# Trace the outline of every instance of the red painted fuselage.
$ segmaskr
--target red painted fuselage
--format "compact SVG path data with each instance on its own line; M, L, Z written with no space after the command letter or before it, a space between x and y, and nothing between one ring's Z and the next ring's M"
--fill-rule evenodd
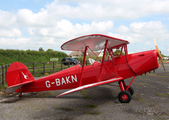
M74 88L79 87L79 83L82 74L82 77L81 86L89 84L98 82L98 79L101 68L101 64L97 61L92 64L93 65L84 66L83 75L81 72L82 68L80 65L76 65L70 68L61 71L42 78L36 80L32 83L27 85L22 86L22 92L31 92L46 91L53 90L70 89ZM157 54L156 50L149 50L151 51L147 51L126 55L118 57L114 57L113 60L105 61L103 67L101 77L101 81L104 81L112 78L121 77L124 79L131 78L129 77L140 75L158 68L159 66L157 58Z

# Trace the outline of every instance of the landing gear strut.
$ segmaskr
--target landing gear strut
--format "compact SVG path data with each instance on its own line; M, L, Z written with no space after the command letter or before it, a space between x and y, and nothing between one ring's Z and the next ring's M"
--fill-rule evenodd
M19 97L22 97L22 91L20 87L20 90Z
M131 97L134 93L134 91L133 87L130 86L128 90L127 90L131 95Z
M119 80L119 84L121 91L118 96L118 100L122 103L129 103L131 100L131 98L134 93L134 89L130 86L131 87L126 86L125 82L123 81L125 80L121 80L120 82Z

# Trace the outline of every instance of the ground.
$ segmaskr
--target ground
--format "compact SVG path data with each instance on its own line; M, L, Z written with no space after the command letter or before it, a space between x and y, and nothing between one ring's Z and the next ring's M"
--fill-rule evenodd
M153 72L145 74L141 76L137 76L135 80L132 85L134 89L134 94L130 103L119 103L117 99L118 94L120 91L119 87L111 86L112 85L118 85L117 83L108 85L104 85L91 88L80 91L67 95L63 96L59 98L55 98L55 96L65 91L66 90L44 92L23 94L23 97L19 98L16 94L5 96L0 96L0 120L24 120L22 119L28 120L32 119L39 120L43 120L47 119L54 120L96 120L94 119L103 120L148 120L169 120L169 65L165 63L166 71L163 71L161 65L153 74ZM128 84L132 78L125 80Z

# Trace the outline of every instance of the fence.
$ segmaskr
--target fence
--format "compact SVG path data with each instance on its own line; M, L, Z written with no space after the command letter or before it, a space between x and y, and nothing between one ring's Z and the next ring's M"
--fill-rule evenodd
M65 66L64 63L65 62L46 62L44 63L25 63L25 64L29 70L32 74L33 75L39 74L44 75L46 74L47 76L49 72L50 73L57 72L70 67L73 66L72 63L68 62ZM6 76L7 70L10 65L11 64L7 64L7 65L0 66L0 88L2 84L3 87L6 80ZM85 61L85 65L87 65L90 63L87 61ZM82 63L82 62L83 61L79 62Z
M0 66L0 86L2 84L4 87L4 83L6 79L6 75L7 69L8 68L10 64L8 65Z

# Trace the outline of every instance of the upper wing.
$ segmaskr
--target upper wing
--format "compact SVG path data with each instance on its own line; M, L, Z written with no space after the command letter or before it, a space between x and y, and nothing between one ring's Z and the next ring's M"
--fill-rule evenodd
M100 34L92 34L90 35L82 36L71 40L63 44L61 47L62 50L80 51L84 51L85 47L88 46L89 46L92 51L94 51L101 50L104 46L106 40L108 40L108 47L106 48L110 48L118 46L125 44L129 44L129 42L125 40L120 39L108 36Z
M113 82L119 81L123 79L122 77L118 77L120 78L115 78L108 80L95 83L89 84L75 88L76 89L72 89L61 94L55 97L59 97L70 93L78 91L84 89L96 86L105 84Z

